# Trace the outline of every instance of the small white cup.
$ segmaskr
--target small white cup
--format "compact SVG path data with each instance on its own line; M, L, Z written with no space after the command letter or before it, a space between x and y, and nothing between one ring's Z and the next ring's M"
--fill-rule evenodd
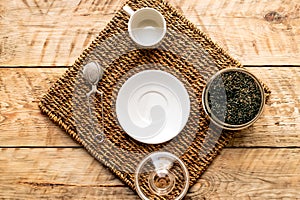
M127 12L130 16L130 18L128 24L128 28L129 34L132 40L139 45L143 47L152 47L158 44L164 37L166 33L167 28L166 27L166 22L163 16L160 12L155 9L146 7L147 8L142 8L136 11L134 11L127 5L123 7L123 10Z

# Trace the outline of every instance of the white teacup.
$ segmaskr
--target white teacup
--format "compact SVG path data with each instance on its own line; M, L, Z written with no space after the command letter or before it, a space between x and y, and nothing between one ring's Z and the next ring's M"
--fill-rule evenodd
M128 24L128 28L129 34L133 41L139 45L145 47L152 47L158 44L164 37L166 33L167 28L166 27L166 22L163 16L160 12L155 9L146 7L147 8L142 8L136 11L134 11L127 5L123 7L123 10L127 12L130 16L130 18Z

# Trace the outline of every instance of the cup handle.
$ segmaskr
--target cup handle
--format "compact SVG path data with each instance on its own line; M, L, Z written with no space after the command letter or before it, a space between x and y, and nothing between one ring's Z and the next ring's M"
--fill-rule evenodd
M128 15L132 16L134 13L134 12L131 7L130 7L127 5L126 4L123 8L123 10L127 12Z

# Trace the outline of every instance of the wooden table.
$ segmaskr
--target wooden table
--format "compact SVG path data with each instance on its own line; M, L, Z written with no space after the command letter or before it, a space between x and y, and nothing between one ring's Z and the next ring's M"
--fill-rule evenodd
M47 118L41 114L37 106L39 99L47 90L66 70L104 27L124 2L124 0L0 0L0 169L0 199L138 199L137 195L94 159L81 147ZM216 42L244 64L248 69L267 83L273 91L270 102L266 107L264 114L255 125L237 134L230 144L221 153L194 187L189 190L187 199L295 199L300 197L300 87L300 0L212 0L206 1L168 0L203 31L209 34Z

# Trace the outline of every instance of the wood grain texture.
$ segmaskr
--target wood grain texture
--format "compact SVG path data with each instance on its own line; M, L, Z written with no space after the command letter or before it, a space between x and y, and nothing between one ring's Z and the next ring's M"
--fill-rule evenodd
M55 0L47 1L25 0L1 0L0 5L0 66L63 66L73 64L76 59L111 19L116 11L121 8L125 0L107 0L103 1L87 0ZM169 2L177 8L189 19L201 29L212 37L214 41L227 50L231 55L247 65L285 65L300 64L300 2L292 0L265 0L261 1L243 0L234 0L230 1L224 0L195 1L185 0L169 0Z
M26 69L2 68L4 69L0 69L0 94L1 98L0 103L0 146L58 146L72 146L77 145L70 137L52 123L47 117L42 115L38 107L39 98L45 93L46 93L48 89L66 70L57 68L49 70L49 69L36 68Z
M37 105L40 97L47 91L51 84L61 76L67 70L62 68L58 69L54 68L50 68L10 69L4 68L0 70L0 94L1 98L0 105L0 146L4 147L13 146L79 146L72 139L59 128L52 123L46 116L41 115L40 111ZM298 136L300 132L300 117L299 113L300 107L300 68L285 68L281 67L273 68L258 68L247 68L266 82L273 92L269 103L266 107L263 116L251 127L238 133L229 146L242 147L269 146L283 147L292 146L300 147L300 140Z
M291 0L265 0L255 1L249 0L223 1L207 1L193 2L193 5L188 5L189 0L181 1L182 9L186 16L201 29L210 35L214 41L224 48L234 57L241 61L243 64L252 65L299 64L300 46L300 2Z
M52 68L52 66L71 66L75 60L112 18L126 0L0 0L0 199L135 199L139 199L137 195L93 158L58 127L53 124L47 117L42 115L38 107L38 100L56 80L65 72L65 68ZM264 68L252 67L249 70L262 79L272 89L272 95L262 117L251 127L236 134L230 144L225 148L195 185L190 189L186 199L224 199L228 200L245 199L300 199L300 137L300 67L268 67ZM175 0L167 0L217 43L245 65L257 66L262 65L300 65L300 2L296 0L209 0L205 1ZM8 68L12 66L23 66L26 68ZM40 68L47 65L50 68Z
M109 199L138 199L136 195L119 180L114 177L111 173L89 155L82 149L78 149L66 148L62 149L50 148L41 149L13 148L5 149L0 149L0 199ZM190 189L186 199L279 199L297 199L300 195L300 168L298 167L300 163L300 149L251 149L235 148L233 149L224 149L205 173L194 186Z

